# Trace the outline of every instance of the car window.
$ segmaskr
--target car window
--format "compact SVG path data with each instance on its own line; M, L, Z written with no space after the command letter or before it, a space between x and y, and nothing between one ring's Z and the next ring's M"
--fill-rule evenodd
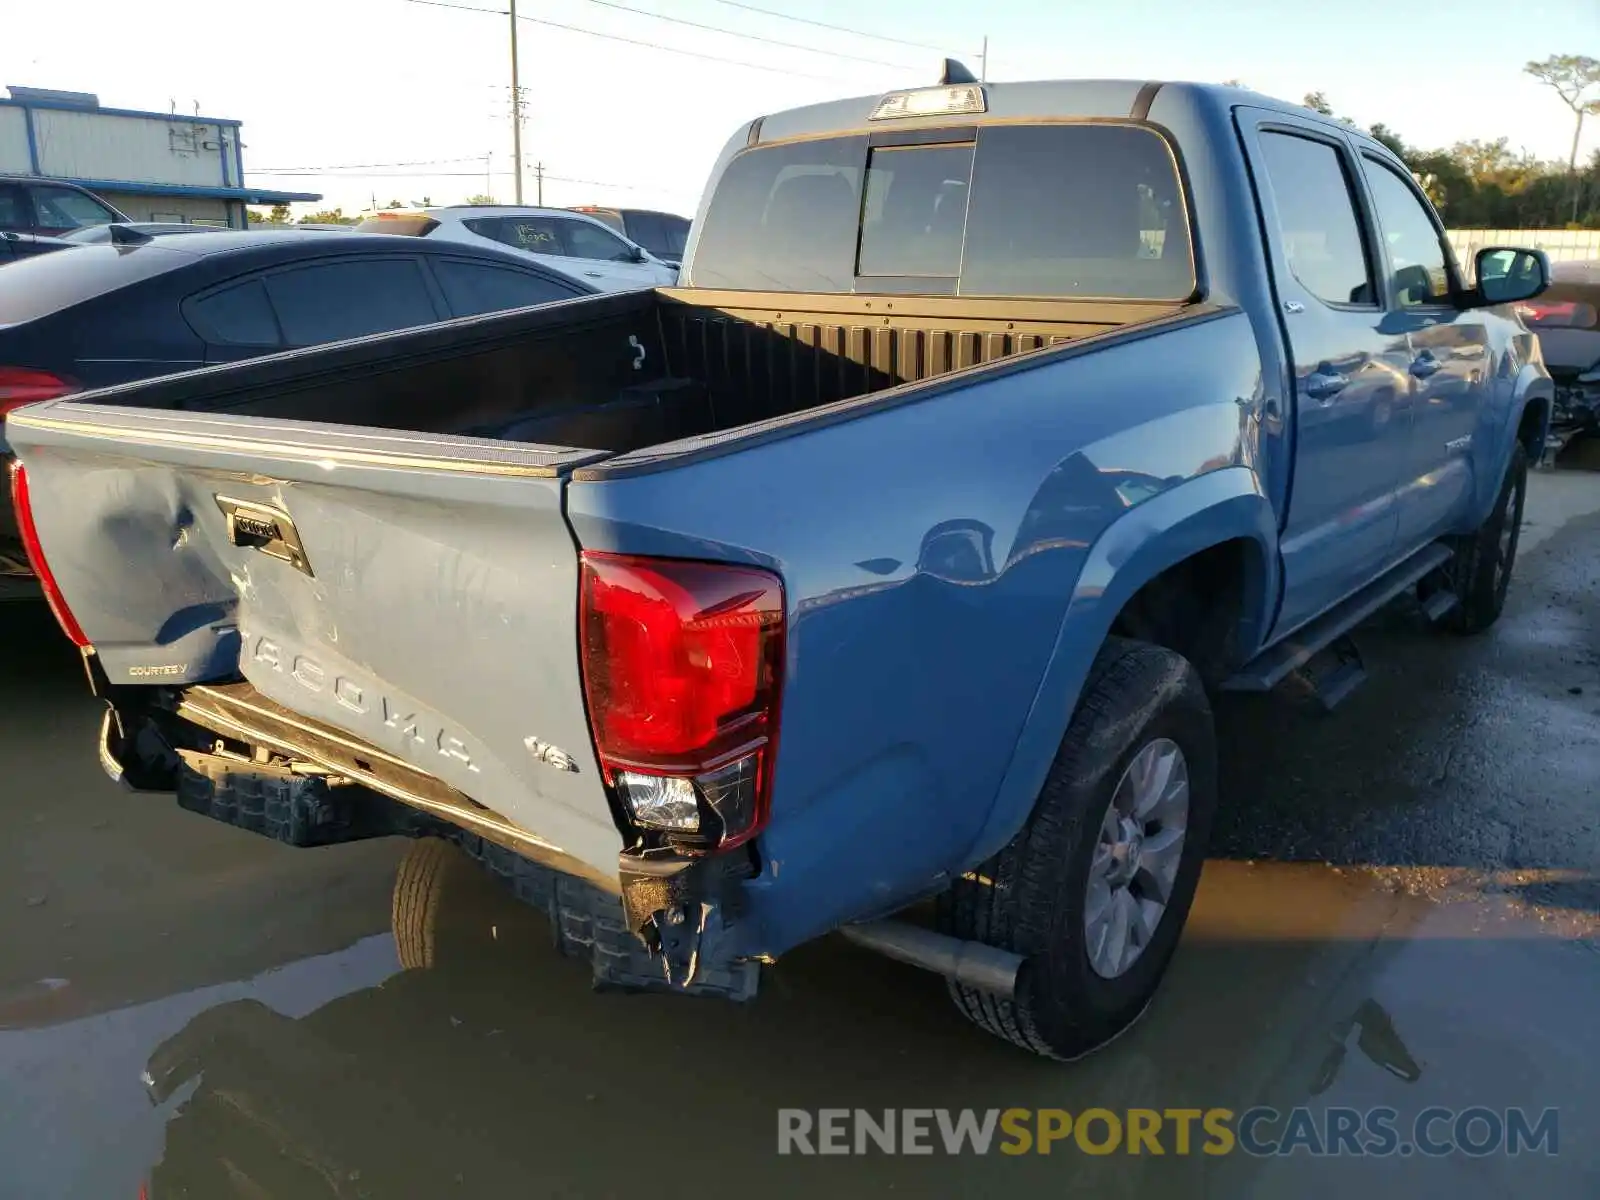
M663 219L656 214L644 212L628 213L626 220L626 233L631 240L653 254L660 256L671 254Z
M118 219L115 213L90 195L74 189L48 186L35 186L31 188L39 227L52 230L67 230L108 223Z
M954 278L960 273L969 184L972 176L975 142L943 146L888 147L872 150L868 160L867 181L857 273L862 276L902 277L914 276Z
M1267 181L1277 213L1277 235L1290 268L1297 280L1316 297L1329 303L1372 305L1376 294L1372 281L1350 181L1341 152L1328 142L1271 131L1261 133L1260 142Z
M600 227L589 222L561 220L562 234L568 256L593 260L627 262L633 260L633 252L626 242Z
M734 159L717 184L700 234L693 283L708 287L836 292L894 290L972 296L1068 296L1181 300L1193 293L1195 276L1186 204L1172 151L1157 133L1129 124L994 125L938 143L869 147L867 137L828 138L749 149Z
M0 229L22 230L31 226L31 216L28 212L25 195L20 187L9 185L0 185Z
M263 280L254 278L191 300L184 307L185 314L198 334L208 342L217 345L279 347L283 341Z
M1395 300L1402 308L1449 303L1451 294L1449 271L1442 238L1428 211L1413 189L1390 168L1371 157L1365 157L1366 174L1383 240Z
M276 272L265 277L265 284L287 346L307 346L432 323L439 319L418 263L410 259L388 258L317 263Z
M433 260L433 268L453 315L468 316L540 304L584 294L578 289L537 274L500 266L457 259Z
M565 251L561 238L561 222L548 217L504 217L470 220L464 223L474 231L521 250L550 255L563 255Z
M676 259L681 257L686 247L691 222L685 219L668 215L658 217L662 227L664 248L670 257Z

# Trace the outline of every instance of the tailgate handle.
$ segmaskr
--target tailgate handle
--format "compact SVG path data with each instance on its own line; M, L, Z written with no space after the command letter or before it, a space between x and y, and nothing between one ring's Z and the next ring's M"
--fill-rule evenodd
M313 573L294 523L287 512L269 505L229 498L219 494L214 498L226 520L228 540L236 547L256 549L269 556L282 560L309 577Z

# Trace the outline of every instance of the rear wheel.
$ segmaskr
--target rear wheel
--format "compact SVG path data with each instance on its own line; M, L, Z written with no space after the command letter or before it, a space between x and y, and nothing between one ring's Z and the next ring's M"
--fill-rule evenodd
M1099 654L1030 820L1011 843L939 899L938 920L944 932L1020 953L1025 958L1015 997L1009 1000L951 982L952 997L963 1014L985 1030L1041 1055L1070 1061L1104 1044L1134 1023L1151 1001L1176 946L1197 885L1216 802L1216 749L1211 710L1198 673L1186 659L1159 646L1113 638Z
M1473 634L1486 630L1498 619L1502 611L1515 562L1525 507L1528 466L1525 448L1519 442L1514 445L1499 494L1490 515L1477 531L1454 539L1454 557L1445 569L1448 587L1456 593L1458 603L1440 619L1439 626L1454 633Z
M450 841L427 836L413 842L397 868L392 898L392 929L400 966L407 970L435 968L465 943L491 940L479 930L464 930L459 907L453 913L450 906L458 903L466 890L489 887L479 868Z

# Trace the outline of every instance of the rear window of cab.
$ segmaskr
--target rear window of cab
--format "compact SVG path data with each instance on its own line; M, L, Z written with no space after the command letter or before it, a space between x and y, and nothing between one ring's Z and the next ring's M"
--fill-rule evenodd
M694 286L743 290L838 293L885 292L983 297L1068 297L1179 301L1194 293L1195 272L1189 222L1177 163L1165 138L1141 125L1066 123L922 131L907 145L861 134L752 147L734 158L715 187L693 263Z

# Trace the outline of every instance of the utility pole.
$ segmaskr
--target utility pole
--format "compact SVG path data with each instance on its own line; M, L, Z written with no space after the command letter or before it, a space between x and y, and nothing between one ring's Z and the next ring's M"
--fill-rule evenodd
M987 83L987 62L988 40L987 35L983 39L982 49L980 55L980 83Z
M513 127L513 161L515 202L520 205L523 200L522 157L521 140L522 106L519 76L517 30L518 22L516 0L510 0L511 99L511 112Z
M535 167L536 175L536 204L541 207L543 206L542 190L543 176L543 167L542 162L538 162Z

